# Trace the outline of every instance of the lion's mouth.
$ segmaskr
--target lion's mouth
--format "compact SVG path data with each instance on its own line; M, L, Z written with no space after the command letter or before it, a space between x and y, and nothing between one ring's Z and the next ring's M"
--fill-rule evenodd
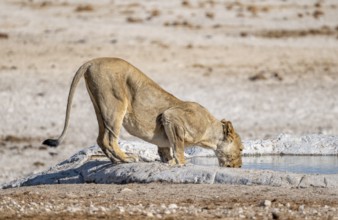
M229 159L227 158L223 159L219 159L219 165L220 167L237 168L241 168L242 166L242 162L241 157L239 157L235 159Z

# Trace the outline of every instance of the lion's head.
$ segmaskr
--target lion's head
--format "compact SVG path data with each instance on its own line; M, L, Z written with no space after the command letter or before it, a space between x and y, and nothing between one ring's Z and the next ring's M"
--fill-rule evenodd
M223 119L221 122L223 125L224 138L223 139L217 146L217 148L215 152L219 162L220 167L234 167L238 168L242 166L241 151L242 153L243 147L240 136L236 133L233 127L231 122Z

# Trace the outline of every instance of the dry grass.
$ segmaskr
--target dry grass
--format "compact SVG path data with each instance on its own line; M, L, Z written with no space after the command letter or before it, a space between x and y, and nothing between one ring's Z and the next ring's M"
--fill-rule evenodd
M0 140L1 142L5 142L20 143L30 142L34 140L35 140L35 138L22 136L11 135L7 135L3 137Z
M180 21L166 22L165 21L164 26L180 27L183 27L191 29L199 29L202 27L199 25L195 25L185 20Z
M153 17L157 17L161 15L161 12L157 9L152 9L150 12L150 16Z
M252 81L256 81L272 79L278 81L282 81L283 79L278 72L272 71L273 72L267 71L259 71L259 72L249 77L249 80Z
M143 23L143 19L134 17L127 17L126 20L128 23Z
M249 11L252 15L253 16L257 16L258 12L258 7L254 5L250 5L247 7L247 11Z
M75 8L75 12L89 12L94 11L94 7L92 5L86 4L88 5L80 5Z
M155 41L151 41L151 43L164 49L166 49L170 47L169 45L163 42L158 40L153 40Z
M323 26L320 28L314 29L316 28L301 30L270 30L255 34L254 32L254 35L261 36L267 38L282 38L297 37L316 36L334 36L338 34L338 27L335 29L333 29L328 26Z
M215 15L213 12L207 12L206 11L205 16L210 19L214 19Z
M312 15L313 15L313 17L317 19L321 17L322 16L324 16L324 12L320 10L315 10Z
M189 1L187 0L183 0L181 4L182 4L182 6L186 7L190 7L191 6Z
M0 39L8 39L9 37L10 36L6 33L0 33Z

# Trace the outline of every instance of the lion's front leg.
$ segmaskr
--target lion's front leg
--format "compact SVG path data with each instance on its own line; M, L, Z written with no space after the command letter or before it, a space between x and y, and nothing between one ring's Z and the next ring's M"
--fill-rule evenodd
M171 147L158 147L158 153L160 157L161 161L161 162L166 163L171 166L173 166L179 164L175 158L174 159L173 151Z
M176 121L171 119L176 115L172 115L171 112L169 113L163 114L162 118L162 122L168 139L172 150L173 159L169 160L168 163L172 165L176 164L183 165L185 164L184 151L184 129L179 125L172 122Z
M165 163L169 163L169 160L170 162L173 158L173 157L170 147L158 147L158 153L160 157L161 161L161 162Z

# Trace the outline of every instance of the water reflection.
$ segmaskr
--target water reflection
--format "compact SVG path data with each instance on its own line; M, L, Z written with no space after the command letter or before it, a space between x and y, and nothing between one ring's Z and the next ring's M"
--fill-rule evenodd
M242 158L243 164L242 168L247 169L266 170L283 171L297 173L320 174L338 174L338 156L247 156ZM218 162L216 157L195 157L188 160L190 162L197 165L212 166L218 166Z

